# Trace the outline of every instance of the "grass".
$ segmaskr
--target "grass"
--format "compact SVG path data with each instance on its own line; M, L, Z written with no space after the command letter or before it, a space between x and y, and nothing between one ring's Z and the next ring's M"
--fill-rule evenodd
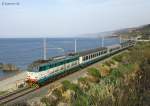
M100 78L101 76L99 70L98 70L95 68L91 68L89 69L88 70L88 74L97 78Z
M4 95L5 94L9 92L7 91L0 91L0 95Z
M79 89L79 87L75 84L74 84L67 80L64 80L62 83L63 86L65 90L69 89L74 91L78 91Z

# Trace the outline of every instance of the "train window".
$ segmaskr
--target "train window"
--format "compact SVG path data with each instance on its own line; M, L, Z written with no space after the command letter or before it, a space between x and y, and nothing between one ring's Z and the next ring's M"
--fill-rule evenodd
M94 58L94 54L92 54L92 58Z
M88 58L91 59L90 54Z
M51 64L48 65L50 66L48 67L53 68L53 65Z
M99 56L99 52L97 52L97 56Z
M59 61L57 64L56 62L56 67L59 66Z
M54 63L53 66L54 67L57 65Z
M55 67L59 66L58 65L58 63L55 63Z
M56 66L59 66L60 65L59 61L57 64L56 62Z
M100 52L100 55L102 55L102 52Z
M36 72L38 72L38 70L39 72L38 67L33 67L31 71Z
M101 55L99 51L98 53L99 57Z
M61 62L61 65L65 64L65 60L64 62Z
M41 68L40 66L39 71L42 71L42 67Z
M67 63L70 61L66 60L66 64Z
M92 55L90 53L90 59L92 59Z
M49 67L47 64L45 67L46 70L50 68Z
M112 49L110 49L110 52L112 52Z
M46 70L46 66L41 66L39 69L39 71L43 71Z
M99 55L101 55L101 52L99 52Z
M42 68L43 70L41 71L46 70L46 67L44 65Z
M97 57L99 55L97 52Z
M49 68L51 68L51 64L49 64Z
M62 62L59 62L59 66L62 65Z
M85 57L83 57L83 61L85 61Z
M86 56L86 60L88 60L88 56Z
M51 64L52 65L52 69L55 65L53 64L55 63Z

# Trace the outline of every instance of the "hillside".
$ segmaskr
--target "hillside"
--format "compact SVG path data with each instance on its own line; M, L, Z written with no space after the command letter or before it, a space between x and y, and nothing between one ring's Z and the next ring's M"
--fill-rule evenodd
M94 38L92 37L97 37L106 36L104 37L111 36L123 36L124 38L137 37L141 36L142 39L147 39L145 40L150 39L150 24L146 24L148 25L138 26L140 27L127 28L118 30L110 31L96 33L92 33L80 35L83 37L89 37Z
M149 100L150 94L150 83L149 85L150 77L150 56L149 52L150 48L150 43L149 42L145 43L138 43L135 47L128 49L128 51L122 53L122 54L114 56L112 59L108 60L103 63L98 65L97 68L92 67L92 68L87 69L87 76L79 78L76 82L71 82L66 80L62 82L62 86L59 88L52 90L50 89L51 92L46 96L41 99L42 103L47 105L48 106L150 106Z
M115 34L121 36L119 35L130 38L131 37L137 37L141 36L141 38L146 40L149 39L150 39L150 24L146 25L134 28L130 28L122 30L119 30L114 33Z

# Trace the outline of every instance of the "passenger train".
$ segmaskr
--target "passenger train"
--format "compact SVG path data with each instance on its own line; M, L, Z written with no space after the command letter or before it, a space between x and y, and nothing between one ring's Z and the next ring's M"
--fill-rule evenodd
M135 41L131 40L130 40L123 42L117 45L105 47L101 47L84 51L81 52L68 54L69 55L65 56L54 57L50 59L46 60L42 60L33 62L34 63L30 65L27 73L27 77L26 82L31 85L33 84L37 84L39 86L43 85L48 82L52 81L58 78L73 72L78 70L81 68L85 67L98 61L101 60L101 59L114 54L127 48L135 45Z

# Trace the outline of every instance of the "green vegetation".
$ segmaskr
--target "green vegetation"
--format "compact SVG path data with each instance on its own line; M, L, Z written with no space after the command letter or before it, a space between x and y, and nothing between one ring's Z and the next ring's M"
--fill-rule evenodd
M57 97L62 97L59 99L57 99L57 104L54 105L58 105L58 102L62 102L72 106L149 106L150 104L149 100L150 96L150 52L150 42L146 42L148 43L139 43L134 47L129 49L128 51L114 57L110 60L107 61L102 64L99 65L99 67L95 68L94 67L87 70L88 73L86 77L78 79L77 83L72 83L68 81L63 81L62 83L62 87L61 92L56 92L55 90L55 95L57 95ZM49 98L45 98L43 102L46 104L52 104L56 102L49 101L48 102Z
M0 95L3 95L7 93L9 91L0 91Z
M94 77L99 78L100 78L101 75L100 74L99 70L98 70L95 68L90 68L88 71L89 74Z
M74 91L78 91L79 89L77 85L70 82L71 81L66 80L62 82L64 89L65 90L69 89Z

